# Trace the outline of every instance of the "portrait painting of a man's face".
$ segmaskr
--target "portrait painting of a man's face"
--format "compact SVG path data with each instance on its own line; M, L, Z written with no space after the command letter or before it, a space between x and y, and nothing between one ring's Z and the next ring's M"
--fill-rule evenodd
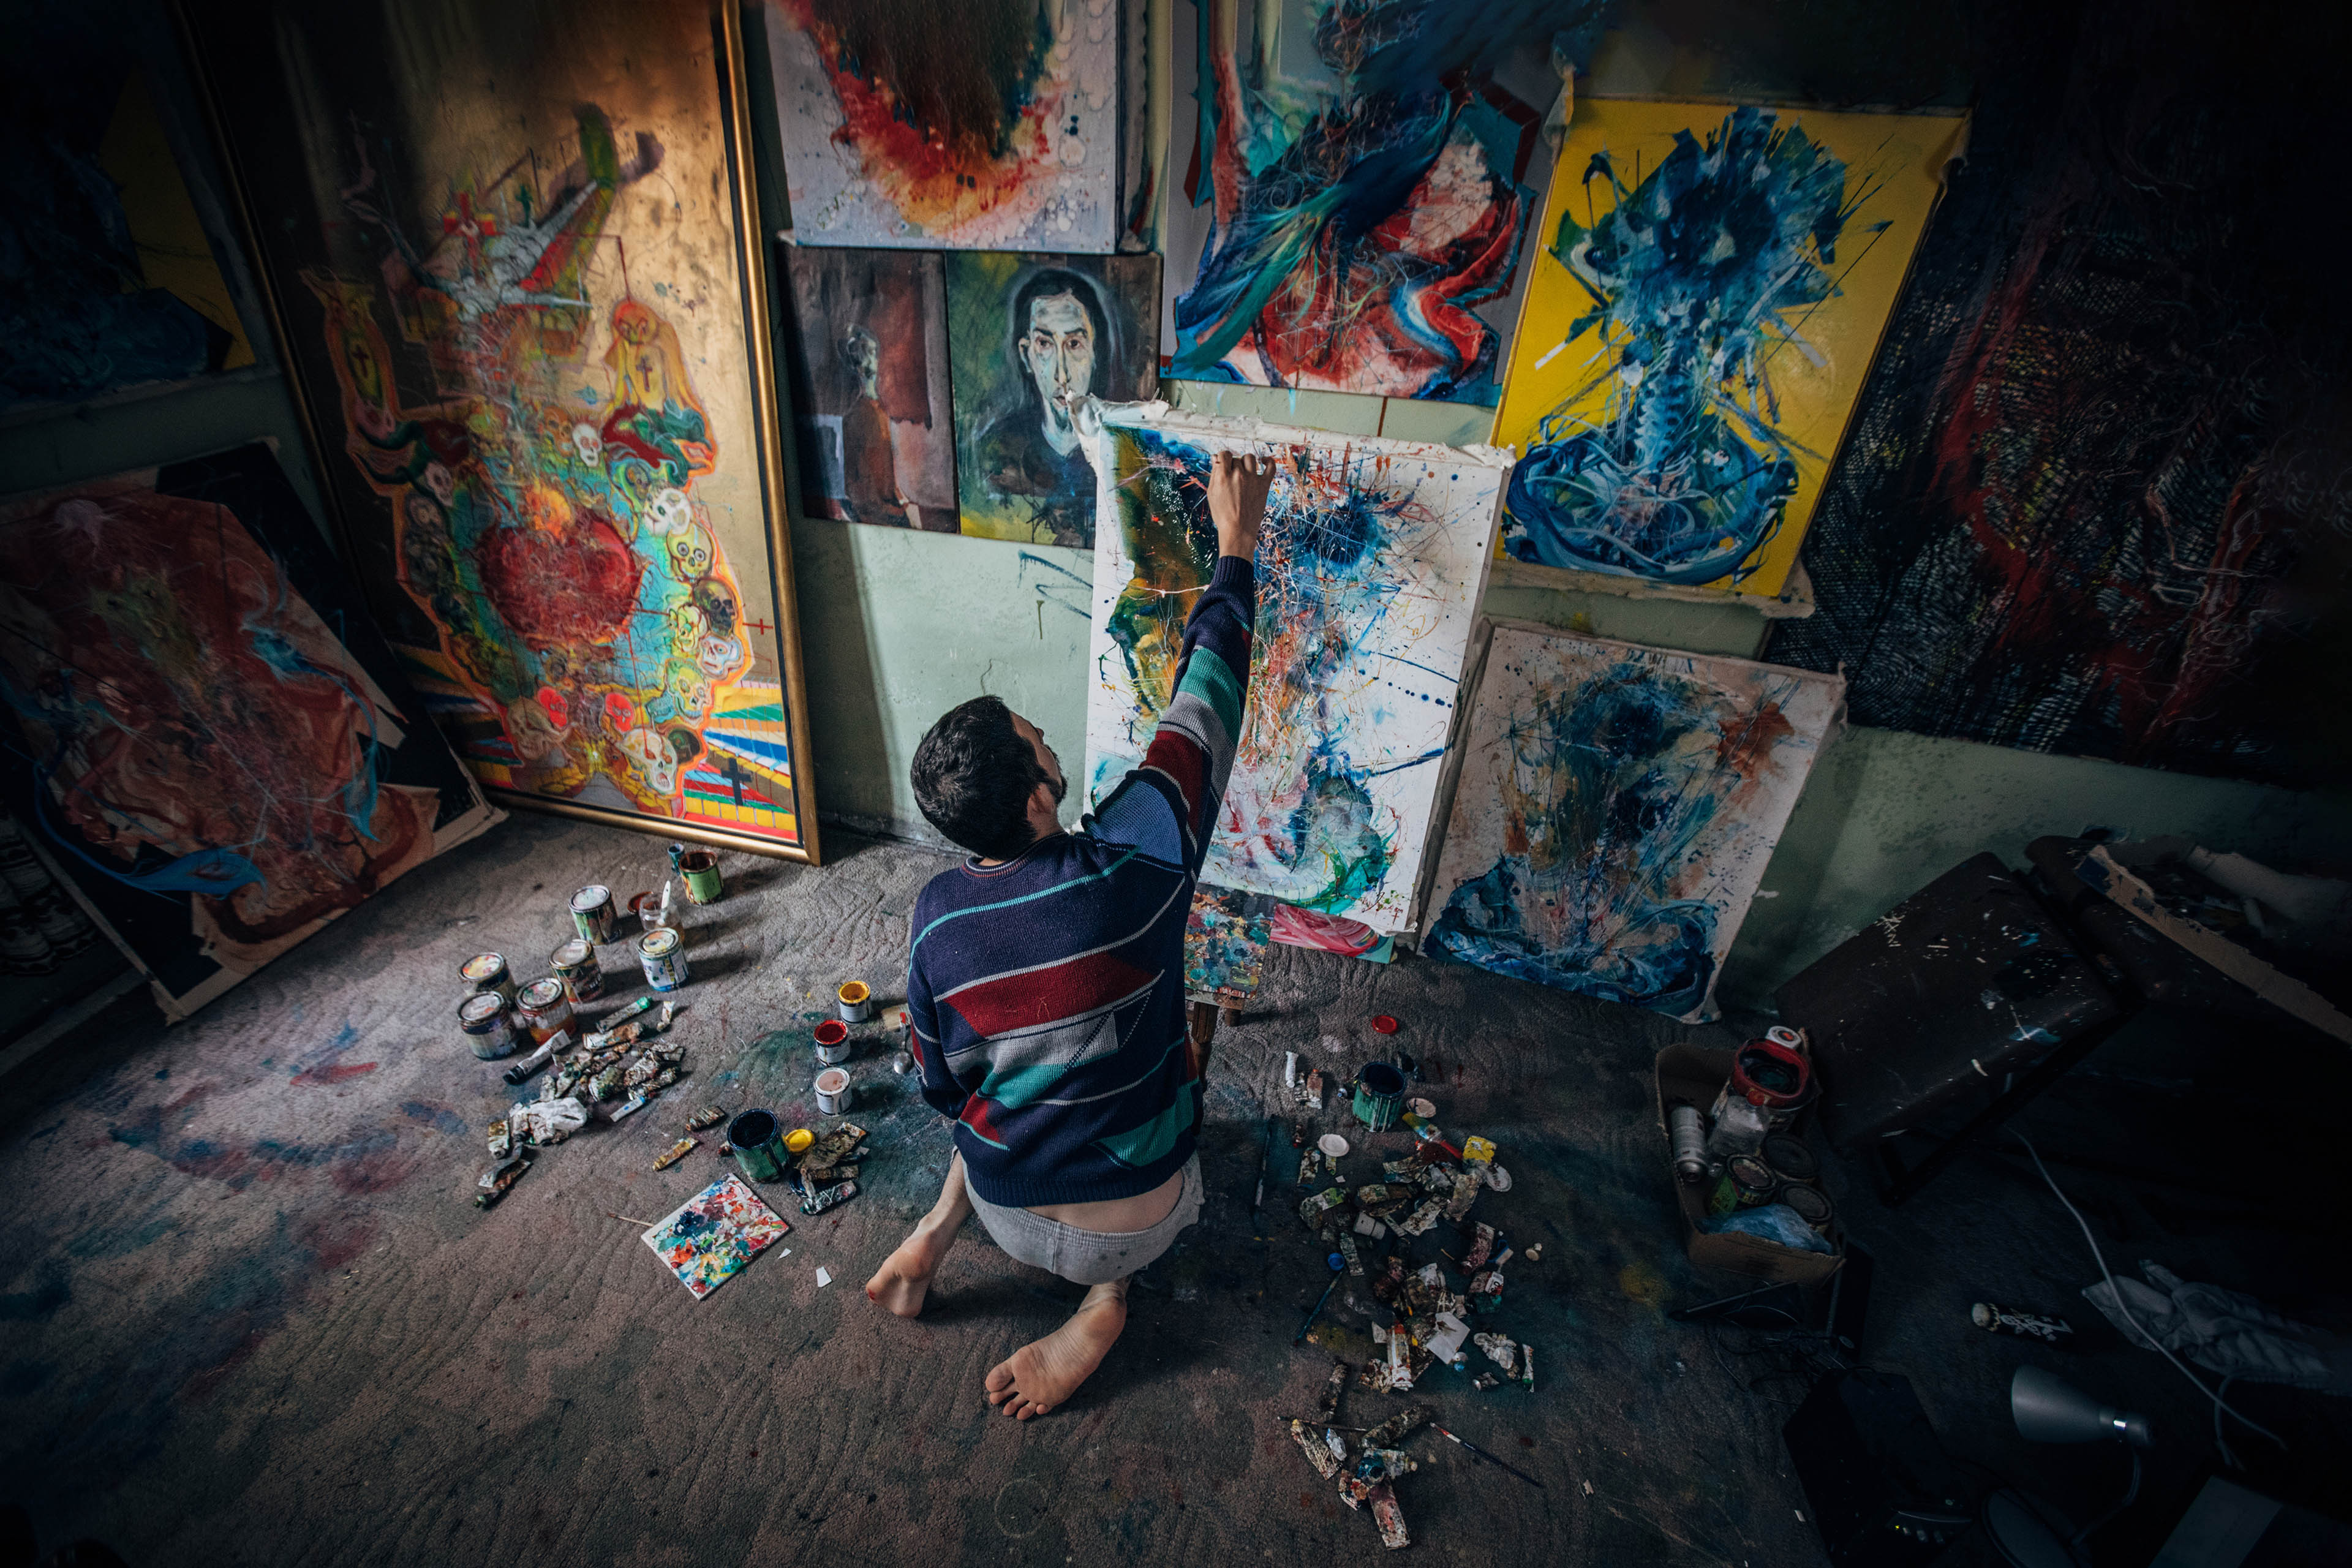
M1096 481L1084 433L1089 405L1140 399L1156 390L1156 342L1153 331L1158 261L1151 257L1041 257L998 253L955 253L947 258L952 395L957 423L958 489L964 533L1088 548L1092 543Z

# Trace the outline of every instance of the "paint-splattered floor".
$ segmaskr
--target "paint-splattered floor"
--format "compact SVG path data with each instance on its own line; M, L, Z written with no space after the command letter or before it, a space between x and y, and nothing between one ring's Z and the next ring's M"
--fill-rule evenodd
M10 1194L0 1245L0 1484L30 1507L45 1544L97 1535L141 1567L180 1563L1370 1561L1378 1540L1304 1465L1277 1418L1312 1409L1330 1352L1289 1342L1322 1268L1294 1214L1296 1157L1278 1150L1261 1220L1251 1222L1261 1095L1278 1088L1285 1047L1343 1068L1370 1055L1369 1016L1390 1012L1435 1075L1441 1123L1496 1138L1517 1183L1478 1211L1545 1256L1515 1268L1496 1325L1538 1347L1539 1390L1475 1393L1443 1372L1423 1384L1442 1420L1543 1480L1538 1491L1427 1437L1400 1494L1421 1554L1445 1561L1799 1565L1823 1560L1777 1433L1801 1386L1784 1351L1666 1321L1663 1310L1739 1288L1684 1261L1650 1102L1650 1059L1669 1040L1732 1038L1432 962L1376 965L1276 948L1252 1020L1221 1034L1202 1156L1211 1194L1202 1222L1136 1293L1128 1335L1081 1395L1043 1422L1010 1423L982 1401L988 1367L1061 1320L1079 1292L1010 1262L973 1229L950 1258L923 1323L888 1319L858 1289L934 1191L950 1151L940 1124L879 1061L860 1062L872 1142L862 1196L793 1235L698 1304L612 1214L657 1218L719 1173L708 1149L660 1174L648 1167L695 1104L771 1104L791 1123L813 1118L807 1029L820 988L856 975L888 992L903 961L906 909L939 857L839 837L821 871L727 856L730 897L700 916L683 1021L695 1077L650 1112L548 1151L504 1205L484 1215L467 1201L487 1123L513 1096L451 1026L457 963L482 947L537 954L563 933L562 895L586 880L650 886L661 854L654 839L521 816L359 910L183 1027L164 1031L139 996L5 1083L0 1184ZM2091 1273L2072 1223L2039 1190L1990 1162L1891 1215L1844 1180L1849 1217L1879 1255L1869 1361L1910 1373L1948 1439L2089 1514L2118 1479L2103 1451L2024 1449L2007 1433L2001 1391L2028 1350L1964 1326L1973 1299L2087 1314L2071 1294ZM2116 1250L2292 1297L2292 1238L2197 1234ZM2120 1348L2066 1363L2078 1382L2195 1434L2204 1413L2162 1366ZM1369 1354L1368 1318L1342 1311L1340 1350ZM1351 1389L1348 1410L1376 1417L1391 1401ZM2102 1224L2157 1228L2118 1206L2093 1211Z

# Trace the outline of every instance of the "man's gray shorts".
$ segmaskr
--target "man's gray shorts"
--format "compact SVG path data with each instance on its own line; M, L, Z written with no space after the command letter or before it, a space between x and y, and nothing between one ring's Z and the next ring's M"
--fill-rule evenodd
M1046 1270L1071 1282L1090 1286L1118 1281L1141 1270L1166 1251L1180 1232L1197 1219L1202 1205L1202 1183L1197 1152L1181 1169L1182 1185L1174 1207L1160 1223L1145 1230L1127 1233L1101 1233L1080 1229L1023 1208L993 1206L967 1185L967 1194L982 1224L1002 1249L1015 1259Z

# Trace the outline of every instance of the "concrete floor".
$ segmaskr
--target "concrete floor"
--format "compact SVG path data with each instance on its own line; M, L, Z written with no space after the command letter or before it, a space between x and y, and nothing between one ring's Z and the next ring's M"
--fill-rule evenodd
M790 1124L815 1121L808 1029L842 978L896 989L910 901L940 857L837 837L822 870L728 855L729 898L696 917L683 1019L693 1077L645 1114L553 1148L496 1210L469 1203L486 1123L515 1096L455 1033L456 966L470 952L542 952L566 932L562 897L580 883L655 884L656 839L521 816L397 885L181 1027L165 1030L138 995L0 1084L0 1487L29 1506L45 1545L95 1535L138 1564L498 1563L1368 1561L1381 1552L1370 1519L1346 1512L1297 1455L1280 1418L1312 1410L1332 1349L1289 1343L1323 1270L1294 1214L1296 1161L1278 1151L1264 1214L1252 1223L1262 1098L1278 1089L1285 1048L1346 1071L1372 1054L1370 1016L1395 1014L1447 1128L1492 1136L1517 1181L1477 1210L1545 1258L1514 1266L1496 1326L1538 1347L1538 1391L1476 1393L1443 1372L1423 1382L1441 1420L1543 1480L1538 1491L1425 1436L1399 1494L1422 1557L1465 1563L1804 1564L1824 1561L1778 1436L1802 1367L1768 1337L1672 1324L1664 1310L1741 1288L1685 1261L1650 1100L1650 1059L1665 1042L1736 1037L1417 959L1385 967L1277 947L1249 1021L1220 1033L1202 1153L1211 1195L1202 1223L1136 1291L1127 1334L1093 1382L1053 1416L1015 1425L982 1402L986 1370L1063 1318L1080 1292L1010 1261L972 1227L949 1260L922 1322L889 1319L859 1289L935 1192L951 1150L944 1125L878 1060L860 1062L871 1151L858 1199L814 1219L778 1198L793 1235L698 1304L613 1215L657 1218L719 1173L708 1147L665 1173L648 1168L693 1106L768 1104ZM2073 1291L2094 1274L2071 1220L2012 1167L1987 1161L1891 1214L1833 1167L1831 1183L1880 1265L1865 1360L1912 1375L1946 1439L2089 1515L2122 1478L2104 1452L2022 1448L2006 1426L2008 1373L2033 1359L2185 1436L2151 1475L2177 1515L2210 1413L2159 1362L2124 1348L2060 1359L1965 1326L1979 1298L2091 1319ZM2172 1223L2084 1192L2118 1266L2146 1255L2323 1316L2342 1307L2298 1286L2294 1239ZM1369 1356L1368 1317L1340 1311L1339 1352ZM1391 1136L1360 1140L1347 1173L1369 1181ZM1347 1410L1375 1420L1393 1401L1351 1388ZM2255 1391L2244 1402L2274 1416L2294 1398Z

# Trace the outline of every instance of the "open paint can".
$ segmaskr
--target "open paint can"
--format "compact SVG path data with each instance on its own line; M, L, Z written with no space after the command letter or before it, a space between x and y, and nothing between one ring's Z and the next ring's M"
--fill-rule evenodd
M817 1074L814 1087L819 1111L826 1115L837 1115L848 1110L855 1097L847 1068L831 1067Z
M486 952L471 956L460 965L460 976L469 993L496 994L507 1007L514 1006L520 988L502 955L497 952Z
M559 945L551 955L551 965L565 994L575 1003L594 1000L602 996L604 990L603 975L592 942L585 937L575 937Z
M737 1115L729 1126L727 1140L744 1175L753 1182L778 1180L785 1173L785 1153L782 1131L772 1112L755 1108Z
M698 905L707 905L719 900L722 891L722 879L716 851L706 848L687 850L678 858L678 868L689 900Z
M831 1065L847 1060L851 1053L847 1026L838 1020L824 1020L816 1025L813 1032L816 1058L821 1064Z
M1355 1082L1351 1108L1356 1120L1373 1131L1384 1131L1395 1123L1400 1110L1405 1087L1404 1076L1392 1065L1374 1061L1361 1068Z
M861 981L849 981L837 987L837 1016L844 1023L862 1023L873 1019L874 1010L870 987Z

